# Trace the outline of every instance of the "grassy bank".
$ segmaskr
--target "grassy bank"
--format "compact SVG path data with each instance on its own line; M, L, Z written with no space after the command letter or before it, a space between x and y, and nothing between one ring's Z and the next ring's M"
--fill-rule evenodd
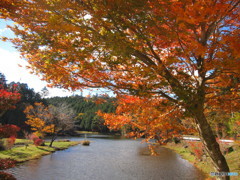
M31 144L30 140L29 143L26 147L26 145L22 145L20 144L26 143L27 140L18 140L15 142L16 146L9 150L1 151L0 152L0 158L4 159L6 158L10 158L16 160L17 162L21 162L28 161L28 160L40 158L41 156L49 154L56 151L56 150L60 150L67 149L68 147L76 145L80 143L81 142L76 142L72 141L68 142L55 142L53 143L53 147L44 146L40 146L36 147L35 145ZM48 141L44 144L49 145Z
M96 135L101 134L99 132L89 131L75 131L76 133L80 135L89 134Z
M174 150L174 151L182 156L182 158L187 160L192 163L198 168L202 171L208 176L209 176L210 172L215 172L214 168L209 157L204 157L202 161L201 161L191 152L189 148L185 148L183 147L187 145L185 144L180 144L170 143L164 146L165 147ZM228 163L231 172L236 172L240 175L240 160L239 162L240 149L239 145L234 145L234 151L229 153L225 155L225 157ZM240 176L237 177L233 177L230 179L240 179Z

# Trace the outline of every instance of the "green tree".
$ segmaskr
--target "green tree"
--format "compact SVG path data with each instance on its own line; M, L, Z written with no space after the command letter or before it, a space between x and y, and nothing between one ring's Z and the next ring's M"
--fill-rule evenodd
M86 130L90 131L94 129L96 131L109 132L108 128L104 125L104 121L100 118L97 118L96 113L99 110L106 113L111 113L115 112L115 108L114 101L115 103L115 98L113 98L101 96L89 98L84 98L80 96L73 96L69 97L55 97L46 99L47 103L50 105L57 106L58 104L65 103L67 104L74 110L76 118L75 119L75 125L81 130ZM100 128L92 128L95 127L97 126Z

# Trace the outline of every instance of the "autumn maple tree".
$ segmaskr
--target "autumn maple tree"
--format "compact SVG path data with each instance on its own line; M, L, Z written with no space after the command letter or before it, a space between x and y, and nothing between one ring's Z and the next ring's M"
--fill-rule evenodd
M145 137L145 140L156 139L158 143L163 144L174 137L178 137L187 132L190 133L194 131L194 129L186 128L180 119L184 113L180 108L176 106L170 102L166 100L157 98L155 99L143 98L131 96L123 96L118 98L116 113L103 113L99 110L98 115L103 117L105 120L105 124L111 129L115 130L128 129L128 136L133 137L139 137L137 138Z
M53 131L54 125L52 124L48 124L47 121L51 118L52 118L51 114L49 112L48 107L47 107L42 103L35 102L34 105L28 105L24 111L25 115L26 113L27 120L25 123L28 125L30 125L32 130L34 131L37 136L42 137L46 134L44 133L50 133Z
M133 0L126 1L120 0L70 0L40 0L23 1L13 0L11 6L4 6L1 17L19 23L11 28L18 37L11 40L30 64L32 69L35 73L43 75L43 79L56 86L74 90L90 87L103 87L111 89L117 94L130 94L136 96L148 98L158 98L172 103L179 108L183 109L191 115L204 145L212 160L217 171L224 172L229 172L229 168L216 140L205 114L206 107L213 105L228 109L229 104L239 110L239 72L240 68L239 57L240 48L239 41L239 0L210 0L206 1L200 0L143 0L139 1Z
M5 77L4 75L0 73L0 118L7 110L15 108L15 104L19 101L20 101L21 95L20 97L20 93L17 92L16 87L17 86L13 86L13 87L9 89L7 86Z
M53 142L57 137L60 132L71 129L74 125L73 121L74 119L74 113L70 107L69 109L69 106L65 104L61 104L56 107L57 106L47 106L42 103L37 102L32 105L27 106L23 113L25 113L28 120L25 123L31 126L31 128L37 136L42 137L43 137L47 134L51 134L51 141L49 146L51 147Z

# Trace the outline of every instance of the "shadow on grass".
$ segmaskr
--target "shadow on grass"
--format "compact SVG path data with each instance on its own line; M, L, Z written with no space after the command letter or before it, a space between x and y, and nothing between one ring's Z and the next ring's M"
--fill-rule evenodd
M40 147L38 146L37 148L44 151L49 152L54 152L54 150L44 149L46 148Z
M13 157L17 157L22 159L25 158L26 158L30 155L28 153L20 152L11 151L8 151L4 152L0 152L3 154Z

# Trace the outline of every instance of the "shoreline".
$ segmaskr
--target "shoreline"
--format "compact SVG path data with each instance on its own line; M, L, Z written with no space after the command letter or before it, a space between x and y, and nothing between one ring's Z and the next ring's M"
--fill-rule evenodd
M199 166L200 161L197 160L195 156L190 153L192 152L188 152L185 148L180 145L174 144L168 144L160 146L171 150L178 154L181 158L189 162L190 163L204 174L206 177L211 178L210 173L211 172L215 171L216 170L212 169L208 172L206 172L208 168L207 167L208 167L212 168L212 164L210 164L207 162L205 162L205 167ZM211 166L208 166L209 165Z
M216 178L215 176L211 176L210 173L212 172L216 172L211 161L210 157L207 156L205 157L201 160L197 159L197 157L188 149L190 148L184 148L183 144L179 143L181 144L168 143L170 144L160 146L170 149L175 152L190 163L192 164L201 171L209 178ZM230 178L234 180L239 178L240 172L240 163L238 159L239 159L240 147L236 145L233 152L229 153L226 154L225 157L228 163L230 170L230 172L234 172L238 173L238 176L233 176Z
M43 156L48 155L57 151L68 149L70 147L75 146L82 143L79 141L60 142L57 141L53 143L53 147L50 147L48 146L49 142L44 143L47 145L43 146L36 146L32 144L30 144L26 146L24 145L11 148L13 149L8 150L0 151L0 157L1 159L5 159L9 158L16 161L17 164L25 162L30 160L37 159L41 158Z

